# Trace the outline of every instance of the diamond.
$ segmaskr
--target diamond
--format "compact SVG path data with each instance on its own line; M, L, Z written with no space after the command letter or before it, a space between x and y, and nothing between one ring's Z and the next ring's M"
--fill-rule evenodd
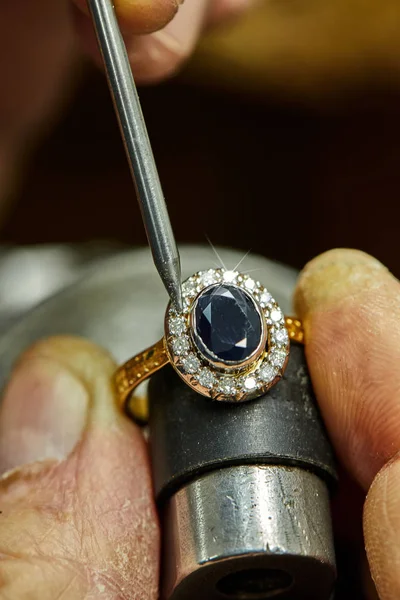
M218 384L218 391L222 393L227 396L234 395L237 391L235 382L233 378L227 377L222 377Z
M276 308L272 310L271 309L270 316L271 320L275 323L278 323L283 317L283 315L280 309Z
M274 367L271 365L267 364L261 368L259 372L259 378L264 382L270 382L274 379L276 375L276 371Z
M223 281L227 283L231 283L234 282L237 277L238 273L234 271L225 271L223 274Z
M251 291L254 289L256 284L254 280L250 278L246 279L244 284L246 288L247 289Z
M178 338L175 338L172 342L172 349L174 354L178 356L184 355L189 349L190 345L188 336L184 335L183 335Z
M193 296L197 294L197 291L198 283L196 279L190 279L183 283L182 288L183 293L188 296Z
M249 391L254 390L257 386L257 382L255 378L253 377L247 377L244 381L243 385L246 390Z
M287 353L285 350L281 349L276 349L275 351L271 353L270 358L271 363L275 366L279 368L281 368L283 365L286 359Z
M275 332L273 337L276 342L280 344L284 344L288 342L289 338L286 328L282 328Z
M172 335L178 335L178 336L185 332L186 328L186 322L183 316L177 316L175 317L170 318L169 323L169 330Z
M198 378L200 385L209 389L213 387L215 382L215 378L212 372L207 368L202 368L199 373Z
M201 275L201 281L204 286L208 286L213 284L217 282L218 281L218 277L215 271L214 270L211 270L207 271Z
M190 353L182 362L185 372L189 374L193 374L197 373L201 365L200 361L194 354Z
M255 353L260 345L262 337L262 324L260 314L251 296L243 290L228 284L218 284L202 292L197 299L194 310L195 325L193 330L195 342L201 352L211 361L229 363L240 363L245 361Z
M183 301L184 309L187 311L191 306L193 302L193 295L192 297L188 295L184 295L183 297Z
M263 307L267 306L268 304L272 299L271 294L268 292L265 291L261 294L260 299L260 305Z

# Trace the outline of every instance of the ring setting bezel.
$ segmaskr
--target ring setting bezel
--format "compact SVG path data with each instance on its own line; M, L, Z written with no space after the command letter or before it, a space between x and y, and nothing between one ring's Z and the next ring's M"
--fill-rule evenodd
M183 302L184 308L179 314L170 304L167 308L165 322L165 347L172 365L181 378L195 391L214 400L229 402L240 402L250 400L265 394L282 376L287 364L290 347L289 337L282 311L265 286L248 275L222 269L210 269L193 274L182 285ZM245 361L230 364L229 361L212 360L202 352L193 335L195 322L194 311L199 295L217 284L226 284L244 291L253 301L261 319L262 335L258 347Z

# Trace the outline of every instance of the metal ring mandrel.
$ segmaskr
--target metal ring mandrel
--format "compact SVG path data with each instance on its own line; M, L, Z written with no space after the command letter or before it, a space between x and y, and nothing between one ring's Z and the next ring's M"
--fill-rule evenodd
M326 600L330 597L336 574L329 504L329 489L334 486L336 476L332 452L315 402L302 346L294 344L284 376L266 395L250 402L232 404L207 402L185 384L169 366L161 370L151 378L149 386L150 414L149 427L153 477L156 495L163 517L164 544L163 553L162 598L174 600L227 600L231 599L256 600L267 598Z

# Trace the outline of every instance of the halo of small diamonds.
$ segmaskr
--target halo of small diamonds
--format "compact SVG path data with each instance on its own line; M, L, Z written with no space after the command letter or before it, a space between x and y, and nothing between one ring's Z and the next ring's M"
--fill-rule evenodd
M267 289L259 282L245 274L221 269L210 269L193 274L182 284L183 304L183 311L179 313L169 305L167 309L165 323L165 341L171 363L180 376L194 389L201 394L216 400L231 402L237 402L249 400L265 394L282 376L286 366L290 348L289 337L282 311ZM245 291L254 301L262 316L267 333L267 343L261 354L250 364L238 365L234 368L210 364L193 341L190 316L196 300L203 290L219 283L233 285Z

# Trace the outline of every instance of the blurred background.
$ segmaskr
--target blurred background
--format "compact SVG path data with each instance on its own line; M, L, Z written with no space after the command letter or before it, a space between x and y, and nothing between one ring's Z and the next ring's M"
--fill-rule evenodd
M163 84L141 88L141 100L178 242L206 243L206 235L215 243L260 253L299 268L314 255L334 246L358 247L375 255L400 276L400 256L397 249L400 177L400 10L398 0L337 0L323 3L312 0L261 0L248 14L207 32L194 56L178 76ZM6 244L82 243L102 239L137 246L147 243L104 77L82 54L66 21L43 48L29 45L29 60L19 50L20 71L10 67L10 52L4 56L12 34L3 18L0 53L6 97L11 95L2 125L6 140L0 147L1 241ZM20 24L27 39L36 15L32 9L29 20Z

